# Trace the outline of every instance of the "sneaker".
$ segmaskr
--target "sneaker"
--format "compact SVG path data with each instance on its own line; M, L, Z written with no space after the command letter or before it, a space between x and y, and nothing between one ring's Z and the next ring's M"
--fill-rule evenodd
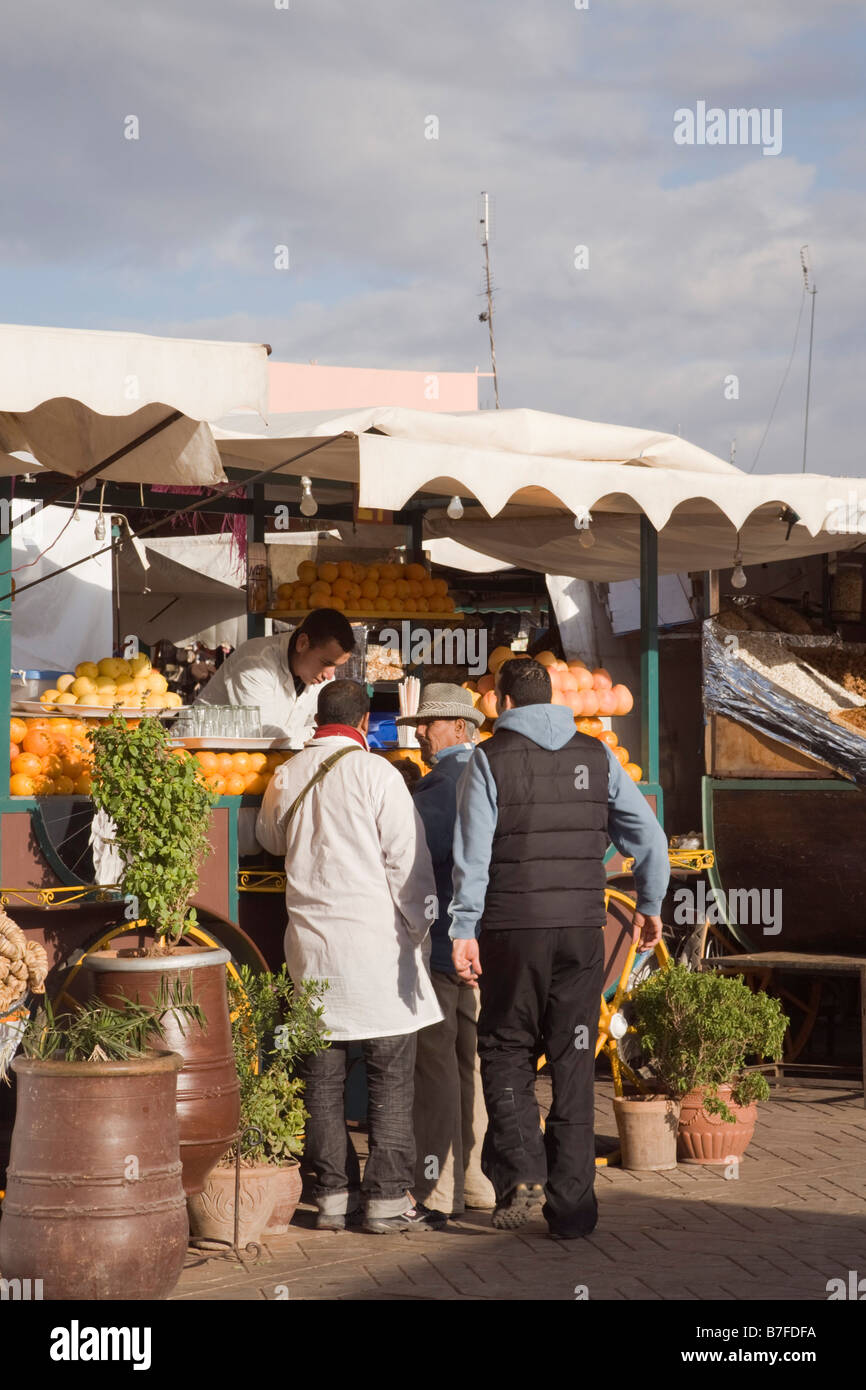
M361 1221L361 1209L356 1209L346 1214L334 1214L318 1213L316 1219L316 1231L343 1231L349 1226L358 1226Z
M537 1214L544 1201L544 1192L543 1185L538 1183L519 1183L497 1204L492 1217L492 1225L498 1229L515 1229L525 1224Z
M366 1233L383 1234L413 1230L442 1230L449 1220L446 1214L427 1208L419 1203L400 1215L392 1217L365 1217L362 1228Z

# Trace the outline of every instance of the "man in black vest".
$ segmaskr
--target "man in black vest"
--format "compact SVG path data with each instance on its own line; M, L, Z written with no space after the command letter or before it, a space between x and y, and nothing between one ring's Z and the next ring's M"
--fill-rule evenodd
M551 704L551 683L546 669L532 660L506 661L495 678L499 716L493 736L474 752L458 787L450 932L456 973L481 989L478 1044L489 1125L482 1153L482 1167L497 1191L493 1225L510 1229L526 1223L541 1205L552 1235L568 1239L589 1234L596 1225L593 1101L594 1056L603 978L604 856L610 839L624 855L633 857L638 906L632 922L642 950L653 947L661 937L660 909L670 873L666 837L643 797L604 743L576 731L570 707ZM534 1067L542 1050L550 1065L553 1099L544 1134L540 1130Z

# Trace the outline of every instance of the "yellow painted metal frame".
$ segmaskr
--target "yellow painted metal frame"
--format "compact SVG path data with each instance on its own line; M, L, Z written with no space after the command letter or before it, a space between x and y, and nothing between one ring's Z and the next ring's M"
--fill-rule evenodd
M611 1035L610 1026L614 1016L631 997L628 982L633 969L638 947L636 942L632 942L626 957L614 995L608 1004L603 993L600 1000L600 1013L595 1052L595 1058L603 1051L609 1060L616 1096L623 1096L623 1075L638 1091L645 1092L648 1088L646 1082L632 1070L619 1054L617 1040ZM605 888L605 908L612 899L632 910L636 910L636 900L617 889ZM654 949L660 968L669 969L671 962L670 952L661 940ZM620 1152L617 1148L611 1154L596 1157L596 1167L612 1166L620 1161ZM546 1058L543 1054L538 1060L537 1069L541 1070L546 1063ZM634 1027L629 1025L628 1032L635 1033Z
M46 908L64 906L89 897L94 901L108 901L119 891L116 885L94 885L72 886L55 885L50 887L0 888L0 906L7 907L13 898L26 905Z

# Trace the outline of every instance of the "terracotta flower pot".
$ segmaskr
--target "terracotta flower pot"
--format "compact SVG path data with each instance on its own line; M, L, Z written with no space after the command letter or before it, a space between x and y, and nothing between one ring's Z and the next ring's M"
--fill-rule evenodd
M235 1167L214 1167L203 1190L189 1197L188 1208L191 1235L201 1238L232 1242L234 1238ZM279 1178L282 1170L274 1165L242 1166L240 1177L240 1200L239 1243L241 1247L260 1240L273 1213L279 1196Z
M274 1208L265 1228L266 1235L279 1235L287 1233L302 1194L302 1181L299 1162L295 1161L275 1167L277 1196Z
M753 1135L757 1117L757 1104L753 1102L745 1106L739 1106L731 1099L732 1085L718 1086L718 1094L735 1116L734 1123L726 1122L721 1116L707 1113L704 1109L704 1100L708 1088L700 1087L687 1093L682 1099L681 1104L677 1150L678 1161L685 1163L725 1165L728 1161L742 1157Z
M183 1059L171 1052L126 1062L71 1062L17 1058L12 1064L17 1079L18 1101L0 1235L0 1268L5 1279L42 1280L44 1300L159 1300L169 1295L182 1271L187 1245L188 1227L179 1156L176 1081Z
M661 1171L675 1168L677 1161L677 1125L679 1113L679 1102L675 1098L662 1094L626 1095L614 1098L614 1111L621 1145L622 1167L629 1170L648 1171Z
M202 1191L211 1170L236 1138L240 1112L239 1087L232 1046L225 972L229 951L180 947L170 956L142 957L113 950L94 952L86 958L86 964L95 974L95 991L101 1001L116 1005L117 996L144 1003L152 1003L158 995L161 978L166 977L170 988L178 979L183 986L191 982L194 1001L202 1007L208 1024L205 1032L193 1023L183 1022L183 1030L173 1014L162 1020L167 1035L164 1045L179 1053L185 1061L177 1080L177 1103L184 1188L187 1196Z

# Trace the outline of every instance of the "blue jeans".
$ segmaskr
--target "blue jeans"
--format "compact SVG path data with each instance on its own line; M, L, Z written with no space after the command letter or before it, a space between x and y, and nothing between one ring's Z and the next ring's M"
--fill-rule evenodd
M414 1180L415 1146L413 1127L414 1074L417 1033L361 1040L367 1075L368 1095L369 1155L361 1182L359 1164L345 1120L345 1090L349 1042L334 1042L325 1050L307 1058L301 1070L305 1083L304 1101L310 1117L306 1127L305 1157L315 1174L313 1193L319 1212L326 1215L348 1214L363 1204L367 1217L390 1217L402 1214L410 1205L407 1194Z

